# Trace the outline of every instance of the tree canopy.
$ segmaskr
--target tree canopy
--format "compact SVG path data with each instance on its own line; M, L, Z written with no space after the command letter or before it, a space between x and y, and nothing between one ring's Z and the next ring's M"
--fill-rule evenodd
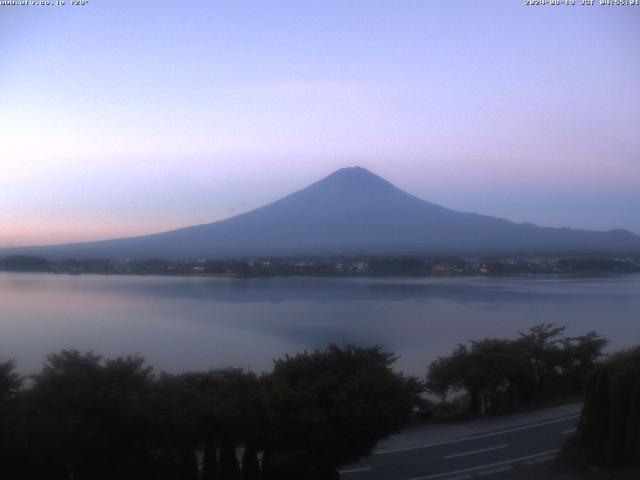
M301 353L276 360L273 371L259 376L239 369L214 370L176 374L155 373L142 357L132 356L109 359L95 354L66 350L49 356L38 374L31 377L31 385L25 387L12 362L0 363L0 474L8 478L66 480L238 480L302 478L314 479L335 478L337 467L369 453L379 440L404 426L410 419L415 383L392 370L395 357L379 348L331 345L327 350Z
M594 332L576 337L561 337L566 328L550 324L542 324L532 327L528 332L519 332L517 339L485 339L458 345L449 356L439 358L430 365L427 377L427 387L429 391L444 398L451 393L462 392L468 395L471 413L482 413L488 410L557 397L580 393L586 376L601 356L607 341Z
M378 347L365 349L349 346L343 348L333 345L325 351L299 354L276 361L274 369L266 384L269 418L272 428L265 452L266 466L272 470L270 478L301 478L299 473L304 473L304 478L311 478L368 454L379 440L398 430L408 423L412 408L412 392L409 381L390 369L396 357ZM295 458L294 468L290 467Z
M612 356L608 361L597 367L587 377L584 406L577 434L577 439L586 456L587 462L592 465L617 468L624 467L634 467L636 474L640 473L640 346Z

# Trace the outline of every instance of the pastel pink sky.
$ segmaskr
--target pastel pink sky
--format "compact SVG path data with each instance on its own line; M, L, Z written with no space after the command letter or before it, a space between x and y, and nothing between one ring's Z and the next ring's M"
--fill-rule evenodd
M371 1L365 6L343 1L217 2L182 5L157 2L96 1L84 7L8 8L0 9L0 40L4 46L0 65L0 245L44 244L136 235L222 219L280 198L342 167L360 164L421 198L453 208L546 225L597 229L626 228L640 234L640 87L640 54L640 7L526 7L520 2L489 1L475 2Z

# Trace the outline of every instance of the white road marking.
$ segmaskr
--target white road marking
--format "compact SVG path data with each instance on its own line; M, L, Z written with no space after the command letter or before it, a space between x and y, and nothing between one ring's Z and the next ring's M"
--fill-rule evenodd
M575 427L574 429L570 429L562 431L561 433L564 435L566 435L576 432L577 429Z
M525 465L532 465L546 462L551 460L555 457L551 456L545 456L547 457L542 457L538 459L528 461L523 464Z
M569 420L575 419L580 417L580 415L574 415L570 416L538 423L509 429L480 435L465 437L437 443L426 444L422 445L374 452L374 455L384 455L392 453L414 450L434 447L479 439L491 437L514 432L562 422Z
M464 456L487 452L496 450L506 448L510 445L507 444L497 446L471 451L444 456L443 458L446 459L450 459Z
M484 465L475 467L429 475L420 477L416 477L406 480L428 480L445 477L453 475L466 473L493 468L504 465L513 464L538 457L551 455L556 453L560 450L556 449L557 450L551 450L530 455Z
M478 476L484 476L491 475L511 470L515 467L511 466L505 466L507 467L502 467L478 473Z
M371 471L372 469L372 467L363 467L361 468L356 468L344 470L341 470L337 473L342 474L356 473L358 472Z

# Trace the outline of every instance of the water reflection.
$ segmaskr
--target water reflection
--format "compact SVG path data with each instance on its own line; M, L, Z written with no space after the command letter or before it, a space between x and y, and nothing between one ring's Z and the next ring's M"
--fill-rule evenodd
M330 342L353 342L363 345L382 344L402 355L398 366L409 373L422 374L430 360L449 351L457 342L489 336L509 336L540 322L555 322L569 326L569 334L579 334L595 328L617 347L640 343L640 275L593 277L492 277L391 279L279 278L251 279L114 276L79 276L0 273L0 357L16 357L23 371L35 371L46 354L64 348L90 349L109 355L140 352L161 369L175 370L234 365L260 370L269 369L272 359L286 353L323 346Z

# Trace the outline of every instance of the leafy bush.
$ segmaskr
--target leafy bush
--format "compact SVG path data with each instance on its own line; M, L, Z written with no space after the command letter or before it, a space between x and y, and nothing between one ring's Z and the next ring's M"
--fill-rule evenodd
M68 350L49 356L40 373L32 377L32 386L24 388L12 362L0 363L0 476L8 478L62 480L181 480L242 480L301 478L337 478L335 468L369 453L379 440L404 426L409 420L418 383L391 370L395 357L379 348L340 347L333 345L326 350L288 356L275 362L273 373L259 376L236 369L156 375L142 358L136 356L106 359L94 354ZM236 452L238 447L244 450L240 464ZM260 452L264 452L262 466L258 459Z
M473 414L581 393L584 382L589 371L594 368L607 342L594 331L579 337L560 337L566 327L557 327L553 324L542 324L532 328L526 333L519 333L518 339L486 339L458 345L450 356L439 358L430 365L427 377L427 387L430 392L445 398L451 393L462 392L469 396L469 410Z

